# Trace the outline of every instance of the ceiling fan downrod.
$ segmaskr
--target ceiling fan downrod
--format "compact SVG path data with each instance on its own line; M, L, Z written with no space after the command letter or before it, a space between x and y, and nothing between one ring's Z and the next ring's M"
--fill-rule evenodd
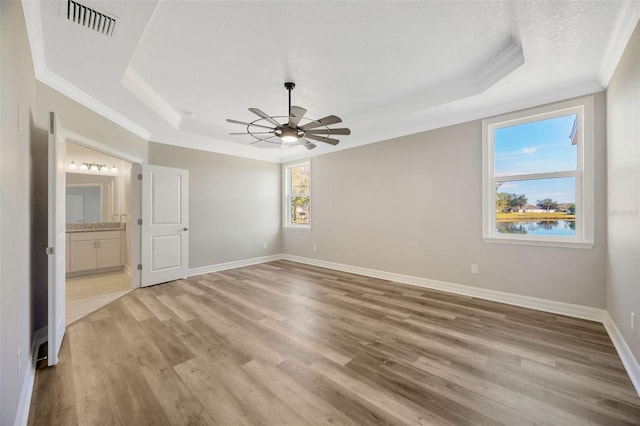
M288 115L291 116L291 93L293 89L294 87L295 89L295 83L291 82L285 82L284 85L285 87L288 91Z

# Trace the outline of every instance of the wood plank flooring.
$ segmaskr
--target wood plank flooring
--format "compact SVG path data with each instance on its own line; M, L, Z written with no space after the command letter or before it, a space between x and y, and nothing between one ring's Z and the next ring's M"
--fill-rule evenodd
M289 262L276 261L135 290L68 327L58 367L38 369L29 420L30 425L207 425L404 424L415 425L640 424L640 401L602 324Z

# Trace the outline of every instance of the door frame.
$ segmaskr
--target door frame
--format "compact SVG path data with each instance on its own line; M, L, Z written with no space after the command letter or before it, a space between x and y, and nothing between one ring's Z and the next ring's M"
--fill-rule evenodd
M140 264L141 254L141 226L137 224L141 218L142 190L141 185L141 181L138 177L142 172L142 165L146 162L141 158L75 132L65 129L64 138L66 142L71 142L112 156L128 162L132 164L130 180L131 190L131 265L131 269L130 273L132 280L132 288L139 288L141 285L141 272L136 266Z

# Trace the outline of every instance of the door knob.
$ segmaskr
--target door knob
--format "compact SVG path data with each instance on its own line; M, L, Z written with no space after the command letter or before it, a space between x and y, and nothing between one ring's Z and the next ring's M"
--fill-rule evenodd
M188 231L188 229L189 228L185 227L184 226L183 231Z

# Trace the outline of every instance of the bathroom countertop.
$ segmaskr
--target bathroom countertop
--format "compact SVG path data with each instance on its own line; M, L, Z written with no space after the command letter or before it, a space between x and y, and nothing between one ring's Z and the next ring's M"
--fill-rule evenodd
M88 223L66 224L66 233L91 232L114 231L118 231L126 229L125 223L115 222L108 223Z

